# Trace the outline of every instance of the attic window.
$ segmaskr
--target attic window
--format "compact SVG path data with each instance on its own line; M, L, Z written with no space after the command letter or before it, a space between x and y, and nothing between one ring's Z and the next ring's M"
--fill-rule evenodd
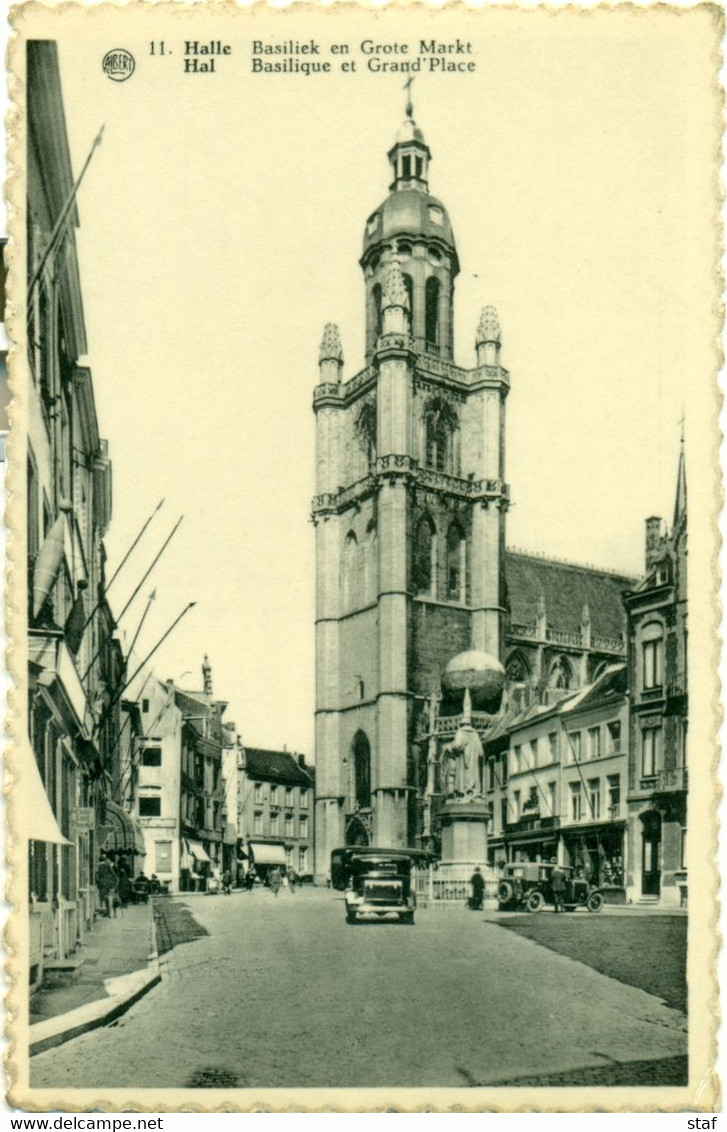
M443 213L441 208L434 206L429 206L428 211L429 221L442 227L443 223Z

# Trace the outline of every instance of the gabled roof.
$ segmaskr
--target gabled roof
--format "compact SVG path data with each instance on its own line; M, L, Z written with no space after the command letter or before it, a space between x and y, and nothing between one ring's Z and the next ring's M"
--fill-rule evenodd
M636 578L591 567L548 559L518 551L507 550L505 556L505 568L508 604L512 623L520 625L532 625L537 621L539 601L542 595L548 626L556 630L579 632L584 605L588 605L593 636L618 637L625 630L625 615L622 600L623 590L632 590L637 583Z
M244 752L247 776L251 779L259 779L285 785L298 785L309 788L313 782L312 776L300 766L295 756L288 752L281 752L255 748L245 747Z
M615 664L606 668L594 682L563 702L559 707L560 713L565 714L591 707L609 700L616 700L621 698L626 694L627 686L626 664Z

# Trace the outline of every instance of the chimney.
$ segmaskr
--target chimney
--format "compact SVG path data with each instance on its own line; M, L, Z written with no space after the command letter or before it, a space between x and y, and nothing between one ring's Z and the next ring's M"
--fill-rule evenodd
M304 754L297 755L298 765L303 769L305 769L305 758Z
M646 573L649 573L653 568L661 550L662 542L661 532L662 528L662 518L655 516L645 519L645 565Z

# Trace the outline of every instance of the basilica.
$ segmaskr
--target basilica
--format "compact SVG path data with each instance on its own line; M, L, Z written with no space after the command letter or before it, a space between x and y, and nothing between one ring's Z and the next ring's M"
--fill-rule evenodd
M464 721L476 729L487 751L509 746L511 724L523 714L553 709L581 690L620 680L627 661L627 618L623 596L641 586L641 579L508 549L505 530L511 491L505 479L505 406L511 378L501 359L501 332L496 308L486 304L473 331L477 364L468 370L454 361L453 304L459 257L447 208L428 189L431 153L410 104L390 152L391 182L386 199L365 221L361 259L365 305L365 355L363 369L344 381L342 344L335 324L324 327L313 406L316 418L316 493L312 508L316 534L316 876L326 877L332 849L345 844L439 848L443 750ZM492 843L502 860L513 858L507 835L520 824L542 821L550 831L522 852L564 854L554 834L562 799L539 815L540 795L532 784L531 812L507 815L507 762L497 785L503 798L490 802ZM614 857L623 861L625 821Z

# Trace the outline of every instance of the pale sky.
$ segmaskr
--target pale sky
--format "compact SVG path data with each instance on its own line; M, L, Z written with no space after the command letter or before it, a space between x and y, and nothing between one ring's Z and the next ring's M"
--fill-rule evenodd
M44 34L57 37L74 172L78 172L100 124L107 129L79 195L78 243L89 346L101 432L108 439L114 467L114 517L106 542L112 571L140 524L163 495L167 503L110 594L118 611L180 512L186 517L166 556L121 624L131 638L151 588L159 594L139 641L144 654L189 599L199 603L157 655L156 674L199 687L202 655L210 654L216 692L249 745L313 751L314 530L308 516L313 492L314 426L311 401L324 322L339 323L349 378L363 366L364 293L359 263L365 219L386 196L390 178L386 155L404 114L403 74L369 74L356 47L364 38L417 43L423 35L472 41L475 74L419 74L414 85L415 116L432 151L430 191L444 202L452 218L461 266L455 297L455 361L474 363L474 333L481 307L494 302L501 318L503 363L510 371L506 467L513 503L508 519L508 545L638 573L642 567L644 518L672 513L680 419L685 408L690 490L708 462L709 383L715 360L709 326L713 130L706 13L501 11L444 13L308 12L305 22L282 13L180 12L160 30L152 8L119 25L120 44L135 53L138 68L128 83L111 83L100 70L110 33L82 13ZM293 35L351 44L356 74L260 76L250 74L250 40ZM234 47L214 76L182 75L183 40L222 38ZM165 35L173 56L150 61L147 41Z

